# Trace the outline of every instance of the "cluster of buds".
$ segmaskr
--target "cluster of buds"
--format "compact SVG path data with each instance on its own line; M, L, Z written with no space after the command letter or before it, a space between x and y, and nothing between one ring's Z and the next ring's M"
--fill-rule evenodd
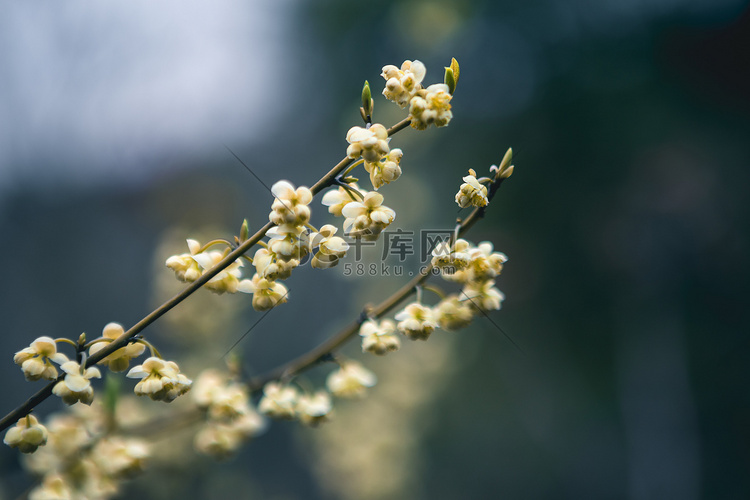
M220 458L224 458L230 456L239 449L241 445L264 430L265 423L261 416L250 406L249 397L246 387L215 370L206 370L197 379L192 393L194 402L206 412L207 423L196 435L194 442L196 449L205 454Z
M459 76L459 69L457 61L453 59L450 67L446 67L444 82L430 85L425 88L421 85L426 73L425 65L419 61L405 61L400 69L392 65L384 66L381 74L386 81L383 95L403 108L408 106L412 127L421 131L432 125L439 127L447 126L452 118L451 106L450 102Z
M459 295L446 297L435 309L436 319L441 328L452 330L465 326L470 322L473 315L500 309L504 296L494 285L494 279L501 273L507 258L503 253L493 251L493 245L489 242L483 242L476 246L463 239L457 239L452 247L444 243L437 246L433 252L432 265L441 270L441 274L444 279L465 285Z
M258 407L262 413L272 418L290 420L297 419L304 424L310 426L316 426L330 419L332 415L332 402L329 394L325 390L320 390L313 393L301 393L296 387L278 382L270 382L263 387L263 394Z

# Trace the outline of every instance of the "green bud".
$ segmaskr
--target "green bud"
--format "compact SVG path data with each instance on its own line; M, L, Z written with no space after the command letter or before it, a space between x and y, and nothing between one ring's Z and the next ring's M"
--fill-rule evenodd
M456 83L459 79L460 73L458 61L454 58L452 58L450 68L453 72L455 79Z
M245 219L241 227L240 235L239 240L240 238L240 242L242 242L246 241L249 235L249 225L247 219Z
M371 116L373 111L374 102L372 98L370 86L368 81L366 80L363 87L361 96L362 100L362 106L365 116Z
M445 67L444 83L448 86L448 90L450 94L454 93L456 85L456 81L453 70L449 67Z
M86 335L84 331L80 336L79 335L78 342L79 346L81 346L85 345L86 341Z

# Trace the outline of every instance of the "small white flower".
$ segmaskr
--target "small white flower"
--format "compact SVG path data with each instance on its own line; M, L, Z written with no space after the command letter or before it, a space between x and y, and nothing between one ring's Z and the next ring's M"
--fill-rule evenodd
M473 283L482 283L492 279L499 275L508 259L505 254L498 252L493 252L493 246L491 242L485 241L469 251L469 263L466 269L468 280Z
M276 224L280 224L302 225L306 223L310 220L311 211L307 205L312 201L313 197L312 193L309 188L305 187L296 188L288 181L283 180L277 182L272 186L271 191L275 198L272 204L272 211L269 215L269 220Z
M263 277L256 273L251 280L243 280L240 287L239 291L253 294L252 305L255 310L260 311L266 311L288 301L288 290L284 285Z
M429 125L433 124L437 127L442 127L448 125L452 117L450 101L453 97L449 92L448 86L444 84L433 84L425 89L419 90L415 96L410 100L410 105L409 109L411 120L411 126L418 130L425 130Z
M435 319L442 330L453 331L466 326L470 323L473 318L473 309L465 302L460 301L457 296L451 295L439 303L433 310Z
M434 318L433 310L415 302L406 306L404 310L395 315L395 319L399 321L398 328L404 335L413 340L426 340L438 325Z
M350 245L340 237L334 236L338 229L332 225L328 224L321 227L319 233L313 233L310 238L310 246L313 248L317 247L318 251L313 255L311 262L312 267L321 269L333 267L337 265L339 260L345 256Z
M381 124L376 123L367 128L355 126L350 129L347 134L346 139L350 144L347 150L347 157L356 159L361 155L366 162L376 162L389 153L388 138L388 133L386 128Z
M290 277L293 269L299 266L299 260L292 259L286 260L280 258L273 252L265 248L259 248L256 252L253 258L253 264L256 268L256 272L262 277L273 281L286 279Z
M90 380L92 378L101 378L101 374L97 367L84 368L78 363L74 361L69 361L61 365L61 370L66 373L65 378L54 386L53 393L62 398L66 404L72 405L79 401L87 405L92 403L94 396L94 392Z
M270 382L263 387L263 396L259 402L258 409L261 413L273 418L284 419L294 419L296 415L296 406L299 395L295 388L287 385L283 385L277 382Z
M30 414L19 419L16 425L8 430L4 438L4 443L12 448L18 448L21 453L32 453L36 451L38 447L46 445L48 437L47 429L32 415Z
M176 277L181 281L188 282L193 282L216 265L226 256L226 252L212 251L199 252L201 245L197 240L188 239L187 242L190 253L169 257L165 264L175 272ZM220 272L203 286L216 293L221 294L226 292L237 293L241 275L241 268L243 264L241 260L237 260Z
M150 455L149 445L144 441L140 439L109 436L98 441L92 452L92 458L99 466L106 475L112 478L124 478L131 477L143 471L145 467L145 461Z
M402 172L400 167L400 163L403 153L401 149L395 148L390 151L387 155L377 162L364 162L364 169L370 174L370 179L374 189L377 189L383 185L394 181L399 178Z
M174 271L178 280L185 282L193 282L201 276L202 272L200 265L193 257L201 247L198 241L191 239L186 239L190 253L172 256L167 259L166 266Z
M135 342L133 342L122 348L118 349L100 361L99 364L107 364L110 370L114 372L120 372L125 371L128 367L130 360L141 355L145 349L145 345ZM114 340L121 336L125 333L124 328L120 324L112 322L106 325L103 329L102 337L107 339ZM99 342L92 345L89 350L90 356L107 346L109 342Z
M18 365L21 365L21 369L26 380L32 381L41 379L50 380L55 380L57 377L57 369L52 363L52 361L61 365L69 360L64 354L57 352L57 345L52 337L40 337L30 344L30 346L20 350L13 357L13 362Z
M191 392L194 400L199 407L207 409L209 419L228 421L250 412L249 399L246 388L242 385L231 381L226 376L215 370L205 370L196 380Z
M339 369L329 374L326 381L327 389L335 396L345 398L362 397L365 393L365 389L369 387L373 387L377 381L375 374L365 368L359 363L351 361L342 364Z
M202 429L196 435L194 442L196 449L200 452L219 459L227 458L235 452L249 439L259 434L265 427L265 420L253 410L230 421L211 421Z
M459 191L455 197L455 201L461 208L465 208L469 206L482 207L486 206L489 202L487 195L487 187L480 183L476 177L476 172L472 169L469 170L469 175L463 177L464 182L460 187Z
M276 259L286 261L295 260L300 261L303 257L309 253L310 246L309 235L305 226L297 226L290 224L281 224L268 230L266 234L269 238L268 247L269 252L273 253Z
M343 208L342 212L346 219L344 223L344 230L351 237L357 238L360 237L368 241L373 241L377 239L379 235L395 218L395 211L387 207L382 205L384 199L381 193L371 192L364 196L363 202L353 202L348 204Z
M485 282L477 284L469 283L463 290L461 300L465 301L480 312L485 312L489 310L499 310L505 297L501 291L494 287L494 280L489 280Z
M396 329L393 321L385 319L379 323L373 320L368 320L362 323L359 334L362 338L362 351L378 355L384 355L388 353L399 349L400 345L400 340L394 333Z
M296 409L297 415L303 424L314 427L330 419L332 412L332 403L330 395L325 391L318 391L313 394L304 394L300 395L297 401Z
M338 217L342 216L342 210L347 204L358 200L360 198L355 198L348 190L340 186L338 188L327 191L322 198L322 204L329 207L327 211ZM363 197L368 193L357 186L359 185L355 183L348 184L355 190L360 192Z
M426 71L424 64L417 60L413 61L405 60L400 69L393 65L387 65L383 67L381 75L386 81L385 87L382 94L389 100L393 101L402 108L406 107L411 99L421 87L421 83L425 77Z
M156 401L170 402L190 390L192 383L185 375L181 373L177 364L172 361L166 361L160 358L152 356L145 360L143 364L132 368L126 376L130 378L138 378L142 379L135 385L134 393L140 396L147 396Z
M470 244L466 240L458 238L451 248L450 241L444 241L438 244L432 252L432 265L444 271L444 274L451 274L464 269L468 264L470 260L469 255Z

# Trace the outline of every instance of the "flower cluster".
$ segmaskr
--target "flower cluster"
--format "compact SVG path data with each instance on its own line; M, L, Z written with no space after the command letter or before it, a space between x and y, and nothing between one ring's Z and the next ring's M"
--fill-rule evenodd
M403 108L408 106L412 127L419 130L423 130L433 124L438 127L446 126L452 118L451 106L450 102L452 98L451 89L448 84L444 83L433 84L425 88L421 84L424 78L426 71L424 64L419 61L407 61L402 64L401 69L391 65L384 66L382 75L386 82L383 95ZM451 72L451 78L455 78L455 74ZM455 86L455 79L452 84Z
M208 271L225 258L229 249L223 253L217 250L210 251L203 249L197 240L188 239L187 242L190 253L172 256L167 259L166 266L174 271L176 276L180 281L193 282ZM242 261L237 260L224 269L206 283L205 287L214 292L220 294L227 292L234 293L242 289L242 273L240 268L244 265Z
M33 341L29 347L23 349L15 354L14 362L20 366L27 381L33 381L41 379L50 380L55 380L58 375L57 368L51 363L54 362L61 365L67 362L68 358L63 354L57 352L56 343L54 339L46 336L42 336Z
M367 241L375 241L383 230L391 224L395 218L395 211L383 205L384 198L380 193L370 192L366 194L361 202L352 202L345 205L342 210L342 213L346 218L344 222L344 230L350 236L356 238L362 238Z
M407 60L402 64L400 69L393 65L387 65L383 67L381 75L386 81L383 95L388 99L394 102L402 108L408 106L410 101L421 87L421 83L425 77L426 69L423 63L417 60L413 61Z
M3 442L13 448L17 448L23 453L32 453L36 451L38 447L46 444L48 437L47 429L42 425L38 421L33 415L29 414L18 421L15 427L10 428L6 433Z
M152 356L147 359L142 365L135 366L127 373L127 377L142 379L135 385L135 393L140 396L146 396L155 401L171 402L179 396L184 394L190 390L192 383L184 374L180 373L177 363Z
M141 343L133 342L122 348L118 349L100 361L99 364L106 364L111 371L116 372L120 372L124 371L128 368L130 360L139 356L145 351L146 346ZM125 333L123 326L113 322L106 325L103 329L102 337L103 341L95 343L90 347L89 352L90 356L104 348L108 343L106 340L114 341Z
M265 423L261 416L250 406L249 397L246 387L215 370L206 370L197 379L192 393L193 399L198 407L205 410L207 417L207 423L195 436L194 444L197 450L205 454L220 458L228 457L238 450L240 446L261 432L265 427Z
M69 361L64 363L60 367L66 374L63 380L58 382L53 388L53 394L59 396L67 405L72 405L80 401L84 404L89 405L93 402L94 394L90 379L95 378L101 378L101 372L95 367L86 368L82 365L74 361Z
M301 393L295 387L277 382L270 382L263 387L263 394L258 407L262 413L272 418L289 420L297 419L305 425L316 426L330 419L332 414L332 401L327 391L318 391L314 393Z
M504 295L495 286L494 279L500 274L507 259L505 254L493 251L493 245L489 242L483 242L476 246L463 239L457 239L452 248L440 244L433 252L433 265L441 269L443 279L463 284L463 288L458 296L452 295L445 298L434 308L435 318L440 327L447 330L454 330L467 325L475 314L485 314L487 310L500 310Z
M459 192L455 195L455 200L459 207L464 208L470 206L481 207L485 207L489 202L487 195L488 194L487 187L481 184L476 177L476 173L473 169L469 169L467 176L463 177L464 182L460 187Z
M330 393L337 397L344 398L355 398L364 396L366 389L375 385L377 381L375 374L363 367L361 364L354 361L348 361L341 364L338 370L330 373L327 378L326 383L328 389Z
M360 327L359 334L362 338L362 351L372 353L378 355L384 355L390 352L398 350L400 346L400 340L394 333L396 329L396 324L392 321L387 319L380 322L371 319L364 322Z

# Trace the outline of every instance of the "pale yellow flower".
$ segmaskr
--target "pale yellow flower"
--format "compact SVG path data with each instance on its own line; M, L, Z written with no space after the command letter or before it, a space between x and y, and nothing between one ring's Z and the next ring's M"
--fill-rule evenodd
M477 246L469 251L469 263L466 269L468 281L475 283L481 283L494 278L500 274L503 268L504 264L508 259L505 254L498 252L493 252L493 246L491 242L484 241Z
M313 197L312 193L309 188L305 187L296 188L288 181L283 180L277 182L272 186L271 191L275 198L272 204L272 211L269 215L269 220L276 224L280 224L302 225L306 223L310 220L311 211L307 205L312 201Z
M130 360L141 355L145 349L145 345L135 342L133 342L124 347L118 349L100 361L99 364L107 364L110 370L114 372L120 372L125 371L128 367ZM124 328L120 324L112 322L106 325L103 329L102 337L106 339L115 340L125 333ZM90 347L89 352L90 356L104 348L110 343L107 342L97 342Z
M314 427L330 419L332 414L332 403L330 395L325 391L318 391L313 394L304 394L300 395L297 401L296 410L298 418L303 424Z
M387 129L381 124L376 123L366 128L356 126L351 128L347 134L346 139L350 144L347 150L347 157L357 159L360 155L366 162L376 162L388 154L389 150Z
M366 388L375 386L377 379L375 374L365 368L360 364L354 361L349 361L342 364L339 369L329 374L326 381L327 387L330 393L337 397L348 398L360 397L364 396Z
M100 468L102 473L111 478L124 478L131 477L144 470L146 460L150 455L149 446L146 441L135 438L125 438L117 436L109 436L98 441L92 452L92 459Z
M382 205L384 199L381 193L371 192L364 196L363 202L355 202L349 203L342 209L342 214L347 217L344 223L344 230L351 237L355 238L360 237L368 241L373 241L377 239L379 235L395 218L395 211L387 207Z
M263 387L263 395L258 406L258 410L262 413L270 417L280 419L294 419L296 416L296 406L299 396L298 392L294 387L282 384L278 382L270 382Z
M401 149L395 148L390 151L387 155L377 162L364 162L364 169L370 174L370 179L374 189L377 189L383 185L394 181L399 178L402 172L400 167L400 163L403 153Z
M192 390L192 396L199 407L207 409L209 418L216 420L230 420L250 412L249 399L246 388L241 384L231 381L224 375L214 370L205 370L196 380Z
M257 413L252 411L230 421L211 421L196 434L194 442L195 448L200 452L218 459L227 458L239 449L244 443L264 430L265 424L263 418Z
M286 279L290 277L293 269L299 266L299 260L293 259L285 260L280 258L274 253L265 248L259 248L256 252L253 258L253 264L256 268L256 272L262 277L273 281Z
M166 262L167 267L173 270L178 279L185 282L193 282L206 272L210 270L225 257L225 253L218 251L207 251L199 252L201 245L197 240L188 239L187 242L190 253L169 257ZM206 283L204 287L218 294L227 292L236 293L240 284L242 261L236 260Z
M253 294L252 305L255 310L260 311L268 310L288 301L288 290L284 285L263 277L256 273L251 280L243 280L240 291Z
M47 429L32 415L30 414L18 420L17 424L6 432L3 442L12 448L18 448L21 453L32 453L36 451L38 447L46 445L48 437Z
M444 271L444 275L451 274L464 269L469 264L470 258L468 253L471 247L468 241L459 238L455 242L452 247L449 241L444 241L435 246L432 252L433 257L431 261L432 265Z
M127 374L127 378L140 378L134 389L135 394L141 396L147 396L155 401L161 401L170 402L190 390L192 383L185 375L181 373L177 364L172 361L166 361L160 358L152 356L145 360L143 364L132 368Z
M101 378L101 372L95 367L85 368L75 361L69 361L61 365L61 370L66 373L64 379L56 384L53 389L53 394L61 397L66 404L72 405L79 401L87 405L92 403L94 396L94 392L90 380L92 378Z
M172 256L167 259L166 266L174 271L178 280L185 282L193 282L201 276L202 272L201 267L193 257L201 247L198 241L191 239L186 239L190 253Z
M433 84L425 89L419 90L415 96L411 99L409 109L411 120L411 126L416 129L421 130L426 129L429 125L433 124L437 127L447 126L452 118L450 101L453 97L449 92L448 86L444 84Z
M381 75L386 81L383 95L388 99L396 103L402 108L406 107L411 99L421 87L421 83L425 77L426 71L424 64L417 60L413 61L407 60L402 64L400 69L393 65L387 65L383 67Z
M473 310L467 303L459 300L457 296L451 295L439 303L433 310L435 318L440 328L449 331L453 331L466 326L472 321L474 315Z
M354 201L358 201L358 198L353 197L353 195L343 187L339 186L338 188L327 191L322 198L322 204L328 207L328 212L338 217L342 216L343 207ZM351 183L348 185L361 193L363 197L368 193L357 186L357 183Z
M64 354L57 352L55 340L50 337L43 336L38 338L28 347L21 350L14 355L14 362L21 366L23 372L26 380L33 381L41 379L54 380L58 377L58 372L52 362L63 364L69 360Z
M470 283L463 289L461 299L469 304L480 312L485 312L489 310L499 310L505 297L501 291L494 287L494 280L489 280L482 283Z
M426 340L438 325L434 318L432 309L415 302L406 306L404 310L395 315L395 319L399 321L398 328L404 335L413 340Z
M368 320L362 323L358 334L362 337L362 351L378 355L384 355L388 353L399 349L400 345L400 340L394 333L396 329L394 322L390 320L386 319L379 322L372 320Z
M464 182L460 187L459 191L455 197L455 201L461 208L465 208L469 206L482 207L486 206L489 202L487 195L487 187L479 182L476 177L476 173L470 169L469 171L469 175L463 177Z
M311 262L312 267L321 269L333 267L337 265L339 260L345 256L350 244L334 234L339 229L332 225L328 224L321 227L318 233L313 233L310 237L310 244L312 248L318 248L317 252L313 255Z
M273 253L276 259L286 261L295 260L300 261L303 257L309 253L310 246L309 235L305 226L297 226L290 224L283 224L269 229L265 235L269 237L268 248L269 252Z

